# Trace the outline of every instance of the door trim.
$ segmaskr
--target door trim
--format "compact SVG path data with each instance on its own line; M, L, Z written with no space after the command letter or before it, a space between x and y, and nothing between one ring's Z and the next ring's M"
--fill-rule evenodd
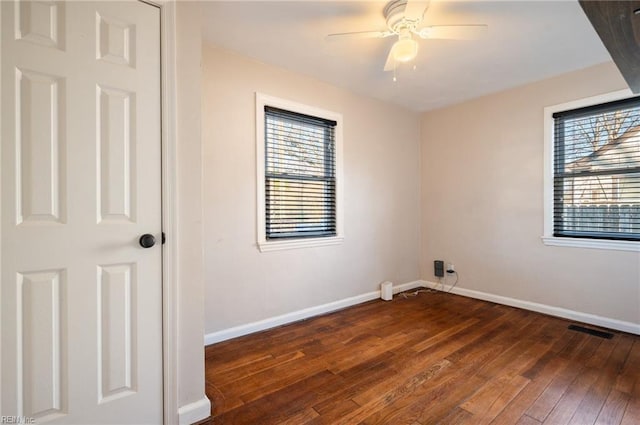
M1 304L0 307L0 382L2 382L2 351L3 353L2 344L2 331L3 327L2 322ZM0 171L0 242L2 239L2 174ZM2 83L1 85L2 77L2 44L0 40L0 99L2 98ZM2 134L2 123L5 121L2 118L2 102L0 101L0 134ZM2 243L0 243L0 277L2 274ZM2 402L3 398L2 393L2 387L0 384L0 412L2 412ZM0 165L2 162L2 147L0 144ZM0 7L0 22L2 22L2 7Z
M179 391L182 380L180 374L178 360L178 331L179 327L178 280L179 256L177 231L178 227L178 175L177 148L178 144L177 131L178 125L177 90L177 0L138 0L160 7L161 17L160 27L161 49L162 132L162 228L167 237L163 250L163 268L162 272L163 286L162 304L163 312L163 402L164 424L189 424L206 418L210 415L211 403L202 389L202 398L181 406Z
M166 238L162 251L162 293L163 397L163 415L165 424L178 424L178 393L177 350L178 346L177 331L178 320L177 289L177 240L176 236L177 222L176 218L177 206L177 165L176 122L177 118L176 107L177 103L176 86L176 60L175 56L176 40L176 10L174 1L164 0L155 0L150 3L160 8L161 87L162 107L161 123L162 141L161 139L162 169L161 179L162 191L162 228Z

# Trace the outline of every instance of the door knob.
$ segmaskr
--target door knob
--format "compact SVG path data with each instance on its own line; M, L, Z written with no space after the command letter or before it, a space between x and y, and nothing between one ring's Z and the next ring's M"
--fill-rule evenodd
M156 241L155 237L153 235L149 234L145 234L140 237L139 242L140 246L144 248L150 248L154 246Z

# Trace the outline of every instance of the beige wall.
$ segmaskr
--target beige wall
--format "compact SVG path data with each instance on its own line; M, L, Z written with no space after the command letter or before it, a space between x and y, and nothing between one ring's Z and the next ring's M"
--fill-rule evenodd
M205 333L209 333L377 290L381 281L390 280L397 284L418 279L419 223L419 115L369 98L358 96L319 81L247 59L207 44L203 48L203 88L204 244L206 303ZM255 91L344 114L345 241L342 245L260 253L256 245L256 188Z
M424 114L422 124L421 169L422 199L421 275L424 280L434 281L432 263L435 258L453 262L460 275L459 287L583 312L634 323L640 323L640 253L630 252L544 246L540 238L543 232L543 107L622 89L626 86L613 64L604 64Z

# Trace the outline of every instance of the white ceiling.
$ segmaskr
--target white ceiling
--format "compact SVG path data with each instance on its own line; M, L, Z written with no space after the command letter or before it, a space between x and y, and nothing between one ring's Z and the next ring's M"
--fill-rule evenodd
M394 103L416 111L425 111L607 61L610 57L576 1L432 1L424 20L425 24L489 24L488 36L476 41L421 40L415 70L405 64L397 70L397 82L393 82L393 72L382 71L389 49L396 39L344 39L327 41L325 37L328 33L386 29L382 11L386 2L372 1L211 1L203 3L204 15L203 35L206 41L261 61L316 78L358 93Z

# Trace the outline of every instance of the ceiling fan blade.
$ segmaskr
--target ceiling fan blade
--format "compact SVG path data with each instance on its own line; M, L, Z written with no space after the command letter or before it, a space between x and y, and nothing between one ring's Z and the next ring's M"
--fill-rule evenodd
M423 18L426 11L429 6L430 2L429 0L408 0L404 12L404 16L408 19L414 21L416 20L421 21Z
M341 39L348 38L358 39L365 38L384 38L394 34L389 31L358 31L356 32L349 32L328 34L326 37L327 40Z
M488 26L483 24L471 24L467 25L436 25L425 27L415 32L423 39L440 39L463 40L475 40L481 38L487 34L488 30Z
M395 59L394 56L394 51L396 47L397 44L394 44L390 50L384 67L384 71L390 71L394 70L397 64Z

